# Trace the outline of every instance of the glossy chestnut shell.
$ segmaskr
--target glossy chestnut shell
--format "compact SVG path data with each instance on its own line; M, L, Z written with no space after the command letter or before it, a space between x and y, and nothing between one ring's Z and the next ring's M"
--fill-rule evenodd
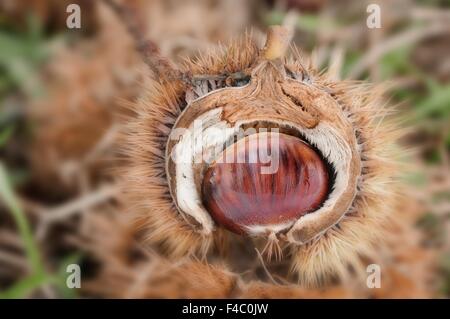
M316 151L301 139L290 135L275 133L266 133L265 139L260 138L262 133L258 133L243 138L226 148L217 158L206 171L203 179L202 190L203 203L206 208L216 223L235 233L242 234L252 234L256 225L271 228L288 224L306 214L314 211L319 208L329 193L329 176L326 163ZM269 161L267 156L259 156L266 153L271 156ZM272 143L275 137L279 143Z

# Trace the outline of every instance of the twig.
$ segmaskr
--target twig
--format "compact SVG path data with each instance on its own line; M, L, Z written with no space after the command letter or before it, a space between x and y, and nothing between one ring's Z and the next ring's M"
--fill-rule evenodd
M2 230L0 233L0 243L2 243L2 245L9 246L10 248L22 250L23 248L23 243L20 238L19 235L15 232L7 230Z
M0 263L3 265L8 265L12 268L26 272L27 272L31 269L30 268L25 257L21 255L10 253L6 251L0 251Z
M358 79L368 67L369 67L382 56L398 48L415 43L426 37L448 31L448 26L439 24L435 24L419 30L415 29L409 30L387 39L370 50L361 58L351 70L348 77L350 79Z
M114 185L109 185L89 194L83 196L54 209L50 209L42 218L47 222L65 219L77 213L77 212L98 204L103 202L112 198L118 194L118 188Z
M114 185L109 185L89 194L82 195L81 197L53 209L50 209L43 214L37 232L37 236L41 241L47 232L48 228L52 223L66 219L93 206L97 205L110 199L115 197L118 192L118 188Z
M97 143L86 155L83 159L83 164L90 163L94 162L96 158L106 150L110 148L111 145L115 142L119 132L120 132L120 127L118 124L114 124L116 125L111 126L108 130L101 138Z
M175 70L174 69L168 59L162 56L158 47L153 41L145 38L145 27L143 21L144 20L138 13L138 8L133 8L129 1L127 4L120 4L113 0L103 0L110 8L114 10L121 20L136 43L136 49L142 55L143 60L157 77L161 77L169 79L173 77L176 78L182 78L182 74Z
M411 19L414 20L428 20L435 21L439 19L450 21L450 10L441 8L421 7L418 6L411 9Z

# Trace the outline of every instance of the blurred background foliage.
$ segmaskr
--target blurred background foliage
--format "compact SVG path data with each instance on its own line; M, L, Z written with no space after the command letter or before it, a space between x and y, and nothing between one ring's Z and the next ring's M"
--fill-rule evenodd
M132 46L120 24L98 1L56 1L48 0L14 1L0 0L0 199L0 297L57 296L74 297L74 293L65 289L64 265L81 258L77 245L58 242L64 232L75 238L84 223L79 213L103 204L96 200L86 209L86 196L100 196L104 185L111 182L111 178L98 173L104 163L92 154L107 153L113 147L107 138L114 133L119 120L105 113L122 112L116 98L127 100L137 96L139 58L134 55ZM411 194L419 203L421 213L416 226L424 232L424 244L438 251L436 296L450 296L450 0L356 1L297 0L235 1L174 1L150 0L137 2L149 16L149 35L161 46L162 52L174 60L197 55L198 50L214 47L218 41L225 42L251 28L260 36L268 25L288 23L296 27L295 42L306 54L314 51L320 67L326 69L332 60L341 56L343 60L342 78L388 83L390 104L396 105L408 133L402 142L412 151L407 159L415 166L405 178L412 188ZM82 29L69 31L65 26L67 3L79 3L82 9ZM379 3L382 9L382 29L370 30L365 26L367 16L366 7L368 3ZM46 234L40 235L41 223L45 224ZM42 217L53 213L62 218Z

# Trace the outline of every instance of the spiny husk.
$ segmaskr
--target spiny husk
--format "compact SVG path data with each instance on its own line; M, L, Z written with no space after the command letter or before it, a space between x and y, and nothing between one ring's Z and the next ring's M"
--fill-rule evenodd
M363 283L366 276L365 267L372 262L380 263L382 267L389 267L393 252L386 252L386 238L392 224L412 223L401 217L399 207L404 199L399 195L403 192L398 185L398 174L401 169L398 159L399 149L395 144L400 132L395 121L385 120L393 110L382 101L383 89L362 83L336 81L335 74L319 73L314 70L310 60L299 56L297 52L293 59L284 63L292 72L300 74L315 87L327 93L338 103L342 112L353 125L362 164L362 171L358 183L357 194L351 207L339 223L327 230L325 234L301 246L289 245L285 248L284 261L291 260L291 270L293 274L283 273L284 278L306 286L321 286L335 282L348 282L352 280ZM216 256L216 250L210 249L216 235L205 236L196 232L177 210L169 191L165 169L165 148L170 130L186 104L186 85L180 81L159 83L148 83L146 95L135 106L136 118L130 123L124 150L127 160L123 174L127 205L149 242L163 247L166 254L173 256L196 255L201 258ZM192 75L226 75L249 70L259 61L258 49L248 34L243 40L204 55L198 59L186 62L185 71ZM263 250L267 243L263 242L260 248L258 241L252 241L253 245ZM220 234L231 243L236 239L232 236ZM236 260L223 257L232 268ZM420 245L416 239L414 245ZM271 261L267 266L271 270Z
M319 288L313 288L287 282L276 276L264 281L256 279L247 280L242 273L234 272L220 260L213 261L199 260L195 258L183 257L176 260L168 259L150 247L133 237L133 230L126 221L127 217L118 209L107 214L89 215L85 216L90 227L76 241L79 248L85 252L85 256L92 258L100 264L95 276L84 281L82 287L83 295L116 298L387 298L430 297L430 291L427 287L430 269L430 255L417 244L418 235L409 225L395 229L396 233L389 241L388 251L381 253L374 259L382 265L382 285L380 289L369 289L355 280L344 281ZM246 271L256 271L256 269L250 268Z

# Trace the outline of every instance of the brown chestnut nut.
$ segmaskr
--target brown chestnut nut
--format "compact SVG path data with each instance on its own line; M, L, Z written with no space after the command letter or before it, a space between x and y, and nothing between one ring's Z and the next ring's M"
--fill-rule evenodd
M261 138L263 133L258 133L243 138L225 149L211 166L207 169L203 180L202 189L204 205L217 224L221 225L231 231L240 234L254 234L265 230L274 231L278 226L282 228L304 215L317 209L326 198L329 188L329 180L328 171L325 163L312 147L299 138L284 134L265 133L265 138Z

